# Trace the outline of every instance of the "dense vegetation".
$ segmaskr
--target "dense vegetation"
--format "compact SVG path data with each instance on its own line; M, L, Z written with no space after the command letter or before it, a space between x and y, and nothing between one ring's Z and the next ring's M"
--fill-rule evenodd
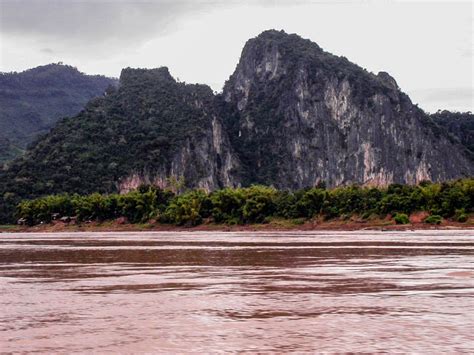
M104 95L91 100L76 117L61 119L50 132L33 142L24 155L0 167L0 223L13 222L15 206L22 200L66 193L71 195L114 194L143 182L160 183L169 178L184 177L185 189L204 185L209 191L226 186L272 185L282 189L295 190L324 181L331 186L350 182L367 183L367 163L373 167L369 174L377 178L386 176L397 182L408 181L408 176L426 168L432 180L472 176L472 169L457 145L443 145L425 127L412 134L399 134L413 131L411 123L422 117L442 134L440 126L411 103L388 74L372 74L345 59L323 51L319 46L296 36L269 30L246 44L238 69L226 84L223 94L215 96L206 85L188 85L175 81L166 68L152 69L123 69L118 88L111 87ZM60 103L68 107L88 93L85 76L73 68L61 65L50 65L21 73L0 75L0 156L8 159L23 149L12 139L19 128L10 123L15 105L30 109L57 109ZM160 219L187 224L187 213L195 216L196 221L210 217L196 207L204 194L203 205L218 206L217 195L226 201L254 201L251 190L222 190L209 195L195 190L191 195L196 206L190 208L187 195L175 197L160 215ZM329 99L325 97L326 83L346 79L350 84L354 112L360 112L360 116L345 122L343 130L328 110ZM270 208L264 215L299 216L306 217L322 211L314 206L302 208L300 198L322 198L321 188L290 193L272 191L271 201L279 200L277 213ZM260 222L262 215L253 218L253 207L247 206L240 215L226 213L210 216L217 222L235 223ZM276 47L279 52L278 66L283 74L271 79L272 74L262 67ZM303 108L295 95L301 85L309 87L303 107L313 112L306 120L298 110ZM244 93L239 82L242 78L249 84L245 108L238 107ZM44 119L24 113L31 121L49 124L55 119L51 112ZM380 105L374 102L373 93L386 95L387 104ZM339 214L329 208L335 204L331 201L322 212L329 217ZM300 212L282 212L280 206L285 203ZM404 113L403 117L393 117L397 104ZM385 124L385 116L398 125L393 129ZM323 201L327 202L337 192L325 192ZM20 105L30 96L34 106ZM376 206L375 213L388 213ZM78 92L68 92L71 83ZM100 84L107 78L94 77ZM466 142L472 142L472 137L467 135ZM178 214L183 215L182 219L172 217ZM250 76L241 76L250 70Z
M115 194L103 195L97 193L84 196L63 194L22 201L17 207L17 216L25 223L30 225L50 222L53 218L74 217L79 221L104 221L124 217L131 223L147 222L151 220L178 225L192 226L200 224L207 220L216 223L236 224L265 223L274 216L289 219L309 219L319 215L327 219L336 218L347 218L354 214L366 219L376 216L394 215L396 223L408 224L408 216L415 211L429 211L430 215L425 222L439 224L442 218L451 218L464 223L469 213L474 212L474 179L465 179L446 183L436 184L428 182L415 186L393 184L384 189L353 186L326 189L322 186L293 192L277 190L271 187L256 185L246 188L228 188L209 193L199 190L191 190L179 195L151 186L142 186L138 190L122 195Z
M11 219L14 206L22 199L66 192L82 194L118 192L118 180L132 172L153 171L171 164L170 160L176 150L184 145L189 136L193 136L203 140L202 132L210 123L210 113L196 107L194 103L199 100L205 108L213 106L209 103L214 97L211 89L204 85L188 85L176 82L169 73L167 67L153 70L127 69L122 70L120 87L116 90L109 90L106 96L94 99L76 117L63 119L53 128L49 134L35 142L25 155L8 164L8 168L0 172L0 223Z
M100 76L91 76L80 73L77 69L70 66L59 64L52 64L38 67L19 73L0 73L0 165L18 155L40 134L48 131L60 118L77 114L91 98L102 95L108 86L116 84L116 80ZM9 145L1 144L1 139L9 139Z
M471 159L474 159L474 115L470 112L454 112L443 110L444 111L439 111L431 115L433 121L448 132L462 143L470 153Z
M12 143L8 138L0 136L0 167L2 163L13 159L21 154L23 150L19 146Z

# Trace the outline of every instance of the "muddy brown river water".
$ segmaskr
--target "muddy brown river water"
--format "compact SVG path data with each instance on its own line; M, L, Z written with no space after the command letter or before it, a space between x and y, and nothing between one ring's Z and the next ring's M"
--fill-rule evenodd
M339 232L217 233L211 232L7 234L0 234L0 352L85 353L143 353L288 352L359 352L474 353L474 231L421 231L417 232Z

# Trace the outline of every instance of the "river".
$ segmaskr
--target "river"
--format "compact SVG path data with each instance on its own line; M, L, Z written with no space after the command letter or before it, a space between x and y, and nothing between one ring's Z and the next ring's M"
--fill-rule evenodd
M0 352L85 353L95 352L132 353L253 352L402 352L433 353L474 352L474 231L370 232L329 232L221 233L209 232L0 234Z

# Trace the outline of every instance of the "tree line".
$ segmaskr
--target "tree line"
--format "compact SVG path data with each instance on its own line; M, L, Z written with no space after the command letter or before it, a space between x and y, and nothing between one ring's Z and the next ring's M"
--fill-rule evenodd
M50 222L54 219L64 217L73 217L78 221L106 221L124 217L131 223L145 223L153 220L157 222L183 226L196 226L206 221L227 224L241 224L264 223L275 217L290 219L310 219L319 215L326 219L341 218L357 215L364 219L374 216L382 217L391 214L397 223L408 223L408 215L417 211L427 211L431 214L427 219L427 223L438 223L443 218L450 218L464 223L474 208L474 177L450 182L438 183L424 182L416 186L393 184L385 188L350 186L327 189L323 186L293 191L280 191L272 187L257 185L241 188L226 188L208 193L202 190L188 190L180 195L154 186L142 186L135 190L125 194L102 194L96 193L88 195L68 194L52 195L31 200L24 200L17 207L17 217L24 223L30 225Z

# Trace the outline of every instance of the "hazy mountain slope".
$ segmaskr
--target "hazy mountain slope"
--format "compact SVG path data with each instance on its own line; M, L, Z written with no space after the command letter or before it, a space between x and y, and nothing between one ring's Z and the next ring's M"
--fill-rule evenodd
M30 143L39 134L47 132L60 118L77 114L91 98L102 95L108 86L116 84L116 79L107 78L103 76L92 76L81 73L73 67L59 64L50 64L18 73L0 73L0 139L8 139L10 143L9 147L4 146L0 147L0 164L16 155Z
M470 153L471 159L474 159L474 114L467 112L452 112L444 110L430 115L434 122L447 131L454 137L459 140L460 143L463 144Z
M21 154L23 150L19 147L13 144L8 138L2 137L0 135L0 167L3 162L8 161L13 159Z
M276 31L267 31L246 43L236 70L224 87L223 97L228 118L226 122L232 142L244 165L246 176L245 182L256 182L274 185L281 188L297 188L312 186L322 180L331 186L351 183L385 185L393 182L402 183L415 183L425 180L437 181L471 175L473 171L472 163L466 158L461 147L451 142L443 132L436 133L431 126L435 126L430 117L411 103L410 99L398 87L394 79L386 73L372 74L345 59L323 51L317 44L298 36Z

